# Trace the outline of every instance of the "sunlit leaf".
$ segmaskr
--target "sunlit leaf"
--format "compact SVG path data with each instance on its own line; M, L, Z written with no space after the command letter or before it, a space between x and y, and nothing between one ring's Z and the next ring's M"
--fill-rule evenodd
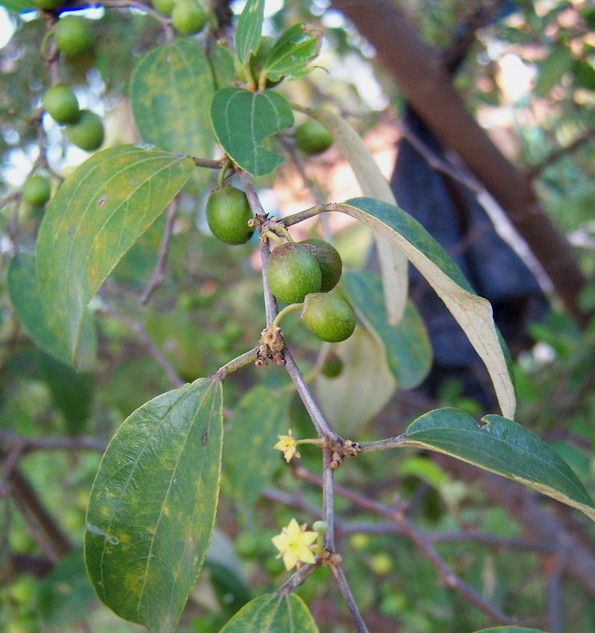
M476 295L460 270L446 252L416 220L396 206L368 198L354 198L341 205L335 205L332 209L348 214L374 229L398 247L418 269L442 300L464 331L488 370L503 414L508 417L514 417L516 401L511 375L510 360L507 349L494 323L491 305L487 300Z
M202 48L190 39L178 39L170 46L159 46L150 51L139 64L132 77L130 91L131 107L138 131L143 142L153 144L164 150L195 156L210 158L213 152L214 140L209 114L209 103L215 90L211 66Z
M293 124L294 120L290 106L284 97L274 91L254 92L237 88L226 88L216 93L211 104L211 117L215 134L220 145L233 161L246 171L255 176L262 176L271 172L284 162L285 158L269 150L264 145L265 139Z
M274 391L262 386L257 386L246 393L236 409L228 431L226 431L224 455L225 471L236 498L248 506L258 499L263 489L268 485L275 470L279 466L281 454L273 448L279 433L287 433L286 410L292 390Z
M317 108L311 114L328 129L336 144L352 168L364 195L396 206L396 200L388 182L380 170L373 156L358 133L345 122L343 118L324 108ZM405 311L408 294L408 269L406 256L401 252L388 240L377 232L373 232L378 255L389 325L397 325Z
M42 304L49 328L74 359L79 340L82 319L89 302L119 260L150 226L184 185L194 166L192 159L159 150L130 145L124 145L97 152L66 179L48 206L41 225L37 242L37 276Z
M427 413L417 419L409 426L404 435L402 445L434 450L444 453L522 483L542 493L580 510L595 521L595 506L589 495L570 467L546 444L538 437L517 423L497 415L489 415L484 417L480 426L473 417L462 411L455 409L439 409Z
M264 64L261 72L265 74L267 78L276 82L286 76L298 77L302 75L312 60L318 55L320 47L320 36L307 25L298 24L289 28L279 37Z
M305 603L295 594L284 595L266 594L255 599L248 603L221 629L220 633L318 633L318 629Z
M155 633L168 633L174 630L205 558L213 528L219 488L222 441L222 404L220 383L206 378L169 392L150 401L134 412L121 426L111 441L102 460L91 492L85 536L85 558L88 572L99 598L122 618L144 625Z
M262 26L264 15L265 0L247 0L238 21L236 32L236 54L241 65L248 61L251 53L257 51L261 37Z
M432 362L432 350L423 321L412 303L408 302L403 317L396 326L388 325L382 286L380 278L370 271L360 272L348 271L343 274L341 282L341 290L346 296L359 317L385 348L388 365L400 389L411 389L420 384L430 371Z

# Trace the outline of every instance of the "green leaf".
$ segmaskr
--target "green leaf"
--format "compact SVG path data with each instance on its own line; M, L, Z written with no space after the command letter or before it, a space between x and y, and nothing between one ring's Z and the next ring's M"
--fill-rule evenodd
M538 437L517 423L497 415L488 415L483 418L481 427L473 417L460 410L447 408L431 411L415 420L408 428L403 436L403 446L414 446L444 453L487 470L520 482L542 493L580 510L595 521L595 507L589 495L570 467L548 446Z
M278 81L284 77L299 77L305 73L310 62L318 56L320 49L320 36L307 25L297 24L287 29L276 42L269 56L264 63L262 71L270 81Z
M131 106L136 126L143 142L153 144L165 150L200 157L212 157L214 145L214 139L209 116L209 104L215 90L211 66L202 48L190 39L178 39L170 46L160 46L152 50L141 60L132 77L130 90Z
M496 627L485 629L474 633L547 633L542 630L540 630L529 628L513 626L504 626L500 627Z
M295 594L284 595L270 594L265 594L248 603L221 629L220 633L318 633L318 629L305 603Z
M37 608L43 622L46 626L56 630L63 630L68 623L86 619L91 609L98 605L96 595L90 582L85 568L82 548L77 548L68 554L52 567L51 571L45 576L39 586L37 594Z
M250 58L250 54L257 51L260 42L262 27L264 16L265 0L247 0L243 10L239 18L236 31L236 55L241 65L246 64Z
M370 271L358 272L349 271L343 274L341 281L341 289L361 320L385 348L388 365L400 389L411 389L420 384L430 371L432 360L432 350L423 321L412 302L408 302L403 317L397 326L388 325L381 279Z
M396 206L369 198L354 198L331 208L356 218L382 235L399 248L424 276L445 304L464 331L488 370L503 414L513 418L516 404L508 351L494 324L491 305L487 300L476 295L460 270L446 252L416 220Z
M372 334L362 328L358 327L350 338L343 342L333 345L332 350L343 362L343 370L339 376L331 379L321 375L317 376L315 384L317 398L323 412L338 433L347 436L355 432L361 432L363 425L370 420L385 406L392 396L396 386L394 378L388 367L385 349Z
M65 180L48 206L41 225L37 242L37 276L42 304L49 327L74 360L79 342L82 320L88 303L120 259L149 227L184 185L194 166L192 159L162 151L131 145L124 145L97 152Z
M274 91L254 92L237 88L226 88L216 93L211 104L211 119L218 142L231 159L243 169L254 176L263 176L273 171L284 162L285 158L265 148L263 142L269 136L276 133L293 124L294 118L290 106L284 97Z
M540 97L546 96L561 80L565 73L572 70L573 60L572 54L569 48L564 44L557 44L539 64L538 69L538 75L535 87L535 94Z
M222 408L221 383L207 379L201 379L196 382L158 396L134 412L121 426L111 441L102 460L91 492L85 536L85 559L88 572L99 598L122 618L144 625L155 633L168 633L174 630L205 558L213 529L219 489L222 440Z
M40 10L32 1L28 0L0 0L0 6L3 6L10 11L19 12L35 10Z
M50 329L42 306L36 274L36 264L34 255L19 254L10 261L7 277L8 290L11 302L16 313L27 333L36 345L54 358L67 365L73 365L70 355L62 343ZM77 351L76 366L81 370L89 369L94 365L96 349L96 332L94 323L91 317L87 315L83 320L80 339L81 343Z
M209 53L209 61L211 65L216 90L231 86L233 83L235 75L235 68L233 55L228 48L219 44L215 44L211 49Z
M281 452L273 449L279 433L287 433L288 429L283 427L283 423L287 424L286 410L292 392L288 390L273 391L262 386L257 386L246 393L241 400L234 414L229 431L226 432L224 454L225 472L228 477L235 496L243 504L248 506L256 501L265 487L269 484L273 474L280 463Z

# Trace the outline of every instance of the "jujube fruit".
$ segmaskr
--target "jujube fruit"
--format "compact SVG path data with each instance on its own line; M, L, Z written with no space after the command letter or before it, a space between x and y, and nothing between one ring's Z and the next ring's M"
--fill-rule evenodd
M273 250L269 259L267 267L267 279L270 289L278 299L288 304L302 302L307 294L320 291L321 277L321 270L314 255L303 245L293 242L285 242Z
M326 359L321 369L322 375L330 379L338 377L342 373L344 364L342 360L339 356L333 354L328 358Z
M311 238L300 242L298 242L310 250L315 257L321 270L321 292L328 292L336 286L342 274L342 260L338 251L328 242L324 240L315 238Z
M66 125L66 135L69 141L80 148L86 151L92 151L97 149L102 145L104 138L104 127L101 118L96 114L88 110L82 109L77 123Z
M174 28L180 33L185 35L189 35L197 33L202 30L206 22L207 18L206 14L202 7L194 0L179 0L174 7L171 15Z
M66 16L58 21L54 29L54 36L56 47L68 57L75 57L84 53L92 48L94 39L93 33L89 25L87 20L73 16Z
M62 84L55 84L45 93L43 101L43 108L57 123L62 124L73 123L77 121L80 115L80 110L77 98L71 88Z
M333 142L333 138L323 125L318 121L314 119L308 119L297 128L295 138L297 147L305 153L309 155L314 155L319 154L329 149Z
M164 16L169 17L171 16L176 3L175 4L175 0L153 0L152 4L153 4L154 9Z
M250 205L244 192L234 186L228 186L211 192L206 207L206 216L208 225L214 236L226 243L234 245L246 243L254 233L254 229L247 224L252 217Z
M305 296L304 305L301 312L301 319L308 330L321 340L329 342L338 342L343 341L350 337L354 330L356 324L355 315L350 305L339 296L325 293L316 293Z
M32 206L36 207L40 207L46 204L51 195L51 187L49 181L44 177L40 175L33 175L24 183L22 195L23 201Z

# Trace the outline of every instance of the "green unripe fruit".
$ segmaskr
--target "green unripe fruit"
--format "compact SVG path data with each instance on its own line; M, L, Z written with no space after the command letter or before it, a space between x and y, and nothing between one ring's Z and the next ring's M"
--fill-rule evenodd
M288 304L302 302L306 295L320 291L321 272L315 257L305 246L294 242L285 242L273 250L269 259L267 269L267 278L270 289L278 299Z
M202 30L205 25L207 18L206 14L202 7L194 0L179 0L174 7L171 15L174 28L180 33L185 35L189 35L197 33Z
M342 260L338 251L329 243L321 239L312 238L299 242L311 251L318 263L321 270L321 292L328 292L336 286L342 274Z
M31 615L25 614L17 617L7 623L6 633L39 633L39 627L35 619Z
M154 9L163 15L169 17L171 16L176 3L175 4L175 0L153 0L152 4L153 4Z
M355 315L350 305L339 296L325 293L316 293L305 296L304 306L301 312L301 319L308 330L323 341L332 342L338 342L343 341L350 337L354 330L356 324Z
M27 179L23 187L22 197L23 201L32 206L36 207L40 207L46 204L51 195L51 187L49 182L45 177L38 175L34 175Z
M324 363L321 369L322 375L330 379L338 377L342 373L344 365L342 359L334 354L332 354Z
M92 48L94 39L93 33L89 25L87 20L73 16L67 16L59 20L54 29L54 36L56 47L68 57L76 57L86 52Z
M332 136L320 122L314 119L308 119L297 128L295 138L297 146L300 150L309 155L314 155L319 154L327 150L333 143Z
M24 574L19 576L15 582L8 588L8 592L11 599L18 604L23 605L30 603L34 595L37 583L35 577L30 574Z
M75 123L78 119L80 115L80 110L77 98L71 88L62 84L55 84L45 93L43 101L43 109L59 124Z
M80 148L86 151L92 151L97 149L102 145L104 138L104 127L101 118L96 114L88 110L84 109L80 111L80 116L77 122L66 126L66 135L69 141Z
M245 193L233 186L229 186L213 191L209 196L206 207L206 215L208 226L215 237L228 244L236 245L246 243L254 233L254 229L247 224L252 217L252 212Z

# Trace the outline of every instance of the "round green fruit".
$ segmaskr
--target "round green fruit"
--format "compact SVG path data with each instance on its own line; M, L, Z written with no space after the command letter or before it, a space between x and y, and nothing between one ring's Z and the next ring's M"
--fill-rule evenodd
M80 148L86 151L93 151L97 149L102 145L104 138L104 127L101 118L96 114L88 110L84 109L80 111L80 116L77 122L66 126L66 135L69 141Z
M36 578L30 574L21 574L13 584L8 587L8 593L10 598L16 603L22 605L29 604L31 601L35 592L37 584Z
M27 179L28 180L24 183L22 195L23 201L32 206L37 207L45 206L51 195L51 186L49 181L45 177L38 175L34 175Z
M303 245L293 242L286 242L272 250L267 267L267 279L270 289L278 299L288 304L303 302L307 294L319 292L321 281L321 270L314 255Z
M86 19L73 16L67 16L60 19L56 25L54 31L55 44L59 51L70 57L76 57L86 52L92 48L94 39L93 33Z
M26 614L17 617L7 623L6 633L39 633L39 627L33 616Z
M315 257L321 270L321 292L328 292L336 286L342 274L342 260L338 251L329 243L321 239L313 238L299 242L311 251Z
M297 146L300 150L309 155L314 155L319 154L329 149L333 142L332 136L320 122L314 119L308 119L297 128L295 138Z
M338 342L343 341L350 337L354 330L356 324L355 315L350 305L339 296L325 293L315 293L306 295L304 302L304 306L301 312L301 319L308 330L321 340L329 342Z
M330 379L338 377L342 373L344 364L341 358L334 354L331 354L329 358L326 359L321 369L322 375Z
M254 233L254 229L247 224L252 217L252 212L245 193L236 187L228 186L211 192L207 202L206 211L207 223L214 236L226 243L236 245L246 243Z
M171 16L176 3L175 4L175 0L153 0L152 4L155 10L161 14L167 17Z
M174 7L171 15L174 28L180 33L184 35L189 35L197 33L202 30L205 25L207 18L206 14L202 7L194 0L179 0Z
M75 123L78 119L80 115L80 110L77 98L72 89L67 86L58 83L53 86L45 93L43 101L43 109L59 124Z

